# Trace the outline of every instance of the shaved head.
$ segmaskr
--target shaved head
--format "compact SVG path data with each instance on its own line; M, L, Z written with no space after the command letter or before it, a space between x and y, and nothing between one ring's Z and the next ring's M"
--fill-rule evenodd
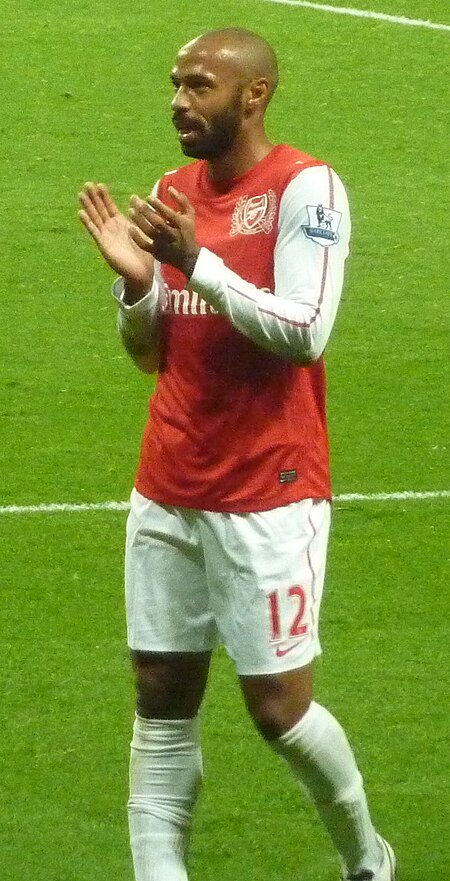
M232 154L242 157L250 151L253 155L266 149L268 143L264 129L265 112L278 83L278 72L276 56L272 48L262 37L246 29L230 27L206 32L183 46L178 53L171 77L176 93L172 103L173 120L183 152L188 156L215 161L224 156Z
M184 46L180 51L179 56L192 52L216 56L220 60L230 63L234 68L237 75L242 82L247 82L254 79L267 79L269 86L267 104L272 96L278 84L278 67L277 60L274 50L264 38L257 34L244 28L229 27L209 31L199 36Z

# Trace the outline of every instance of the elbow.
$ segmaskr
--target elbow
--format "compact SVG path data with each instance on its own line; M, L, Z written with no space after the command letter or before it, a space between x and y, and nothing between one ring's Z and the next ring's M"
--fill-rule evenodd
M323 355L324 350L325 346L319 345L321 346L316 346L309 351L307 355L305 360L308 365L312 365L320 361Z
M302 337L296 353L295 360L300 366L311 366L321 360L325 347L326 341L308 334L307 338Z
M321 360L322 353L315 354L309 353L301 353L295 358L295 362L298 366L305 367L310 367L317 363Z
M147 346L140 346L133 344L128 340L123 340L125 349L137 368L142 372L149 375L156 373L160 370L161 353L159 343L150 348Z
M148 375L151 375L159 371L159 358L150 356L135 356L133 360L136 366L139 370L141 372Z
M306 367L310 367L319 362L321 358L321 354L317 355L307 354L309 355L303 354L297 359L297 363L301 366Z

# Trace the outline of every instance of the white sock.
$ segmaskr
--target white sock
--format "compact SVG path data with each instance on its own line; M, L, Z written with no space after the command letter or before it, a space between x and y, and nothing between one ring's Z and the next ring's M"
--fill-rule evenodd
M199 723L198 718L183 720L166 720L146 719L136 716L131 745L130 772L130 795L128 803L130 838L136 881L188 881L185 862L195 801L201 784L202 770Z
M270 744L289 764L297 779L301 781L315 804L322 820L350 875L365 870L377 870L380 863L380 852L374 828L370 816L361 775L357 767L354 756L343 729L334 717L323 707L313 702L304 716L291 730Z

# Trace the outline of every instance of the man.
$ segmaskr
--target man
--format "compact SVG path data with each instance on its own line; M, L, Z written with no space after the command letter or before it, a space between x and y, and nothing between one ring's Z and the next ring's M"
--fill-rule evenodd
M332 327L340 296L350 230L348 206L343 185L330 166L288 146L271 144L264 130L264 114L279 79L274 51L261 37L242 29L230 28L204 34L181 48L171 75L174 87L173 119L183 153L198 160L164 176L146 201L133 195L128 218L120 214L104 185L87 184L82 192L80 217L108 262L122 276L113 287L119 303L119 327L126 349L142 371L160 373L143 442L127 530L126 581L128 635L136 676L138 700L131 752L129 818L136 881L186 881L185 852L201 775L198 713L206 683L211 652L220 637L235 662L246 704L260 732L274 750L285 759L314 802L341 859L343 878L355 881L394 881L396 861L391 847L373 829L360 774L344 732L332 715L312 700L313 658L319 653L318 618L324 575L331 500L322 354Z

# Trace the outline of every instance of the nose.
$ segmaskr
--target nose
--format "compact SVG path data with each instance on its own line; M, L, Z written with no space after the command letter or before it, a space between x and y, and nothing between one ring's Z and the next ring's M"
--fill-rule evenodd
M181 85L177 90L177 91L171 103L171 107L173 111L185 111L189 110L189 101L186 92Z

